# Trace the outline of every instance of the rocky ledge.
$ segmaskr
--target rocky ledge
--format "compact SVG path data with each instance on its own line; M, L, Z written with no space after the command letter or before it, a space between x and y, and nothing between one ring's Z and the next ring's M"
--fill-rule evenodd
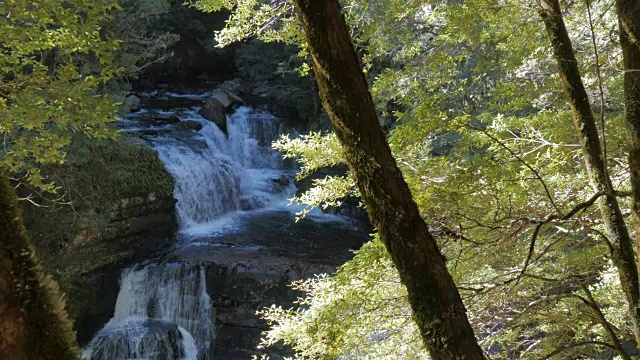
M213 358L231 360L249 359L259 353L257 346L260 342L261 332L267 329L267 323L256 315L256 311L273 305L288 308L294 306L294 301L303 294L292 289L289 285L294 281L311 278L320 274L332 274L335 269L353 256L353 251L369 240L367 229L359 223L345 220L335 221L304 219L296 222L289 211L254 213L249 217L234 219L241 230L200 239L195 243L179 247L167 257L167 261L186 263L205 267L207 290L212 300L216 336ZM267 349L271 359L280 359L291 353L285 348Z
M175 212L175 201L172 195L174 183L155 151L145 145L139 144L122 135L118 140L101 141L81 139L74 139L67 163L56 167L43 169L43 173L67 191L61 203L48 207L36 206L24 201L23 209L26 226L45 269L60 285L66 296L68 312L74 321L80 343L85 344L111 317L119 289L119 282L122 269L150 257L175 243L174 234L178 227ZM47 200L35 198L45 204Z

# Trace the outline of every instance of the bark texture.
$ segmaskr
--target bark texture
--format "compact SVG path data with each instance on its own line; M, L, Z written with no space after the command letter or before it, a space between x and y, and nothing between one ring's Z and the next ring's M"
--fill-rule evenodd
M317 82L323 104L329 115L335 131L343 146L347 162L362 194L370 219L376 227L400 274L401 280L407 288L414 318L420 330L423 341L433 359L486 359L485 355L477 343L455 284L447 270L445 262L416 205L391 152L377 117L365 77L362 71L337 0L295 0L313 60Z
M14 190L5 176L0 173L0 358L15 360L80 360L80 354L75 342L75 334L68 318L56 283L50 278L44 275L26 234L16 199Z
M623 52L624 64L624 83L625 111L624 116L628 131L629 154L628 158L631 178L631 185L633 196L633 216L636 239L640 234L640 3L636 0L616 0L621 44ZM637 242L636 246L640 246Z
M560 77L570 106L572 110L574 124L580 139L586 168L594 192L606 192L610 194L598 199L599 210L609 239L613 246L613 259L618 271L625 296L629 305L636 341L640 344L639 328L640 322L639 300L640 292L633 244L616 198L613 194L613 188L604 163L600 140L596 123L587 93L584 87L574 52L563 18L558 0L540 0L540 13L552 43L553 54L558 64Z

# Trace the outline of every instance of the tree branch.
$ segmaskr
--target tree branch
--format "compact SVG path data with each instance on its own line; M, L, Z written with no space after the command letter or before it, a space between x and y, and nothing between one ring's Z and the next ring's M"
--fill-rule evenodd
M468 128L482 132L484 134L508 152L519 161L532 172L541 183L550 202L558 214L560 210L555 203L548 187L546 183L537 170L536 170L517 154L507 146L500 140L494 136L484 129L470 125L467 125Z
M594 52L596 73L599 92L600 107L599 118L602 142L602 152L605 174L609 178L607 160L607 146L605 132L605 120L604 116L605 108L605 101L602 83L601 70L599 60L599 55L594 27L592 19L590 4L590 0L585 0L587 9L589 24Z
M565 351L578 347L590 345L594 345L599 346L606 347L615 351L618 350L614 346L608 343L597 341L584 341L576 343L563 345L549 354L540 359L542 360L546 360L551 358Z
M537 223L531 238L529 249L527 256L525 259L523 266L516 280L516 284L518 284L519 280L526 271L534 251L538 234L543 225L555 220L568 220L579 212L593 205L600 197L609 194L606 192L598 192L593 195L586 201L576 205L566 214L560 217L555 214L551 214L541 221L529 220Z
M600 323L604 328L613 343L616 350L622 359L627 360L631 360L630 356L625 352L613 328L604 315L601 310L588 287L581 281L579 281L580 286L587 296L589 302L591 307L595 313Z

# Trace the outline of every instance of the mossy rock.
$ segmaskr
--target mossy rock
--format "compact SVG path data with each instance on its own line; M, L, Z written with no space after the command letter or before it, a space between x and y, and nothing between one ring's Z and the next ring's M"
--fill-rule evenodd
M154 252L171 242L177 224L175 219L173 194L174 182L154 150L138 140L124 135L115 139L99 140L76 137L68 149L68 156L64 164L43 168L42 173L61 188L58 203L51 207L38 207L24 201L22 205L25 216L25 223L46 271L54 276L64 291L68 293L68 308L72 317L76 319L92 306L85 290L94 288L92 273L106 267L113 268L109 273L116 283L120 268L138 258ZM50 205L45 199L36 199L41 204Z
M73 142L68 151L69 157L64 165L51 169L52 180L65 189L76 191L88 207L92 208L98 205L124 199L153 193L159 196L172 195L174 184L173 180L155 151L144 144L136 143L127 136L121 136L114 140L98 140L79 138Z

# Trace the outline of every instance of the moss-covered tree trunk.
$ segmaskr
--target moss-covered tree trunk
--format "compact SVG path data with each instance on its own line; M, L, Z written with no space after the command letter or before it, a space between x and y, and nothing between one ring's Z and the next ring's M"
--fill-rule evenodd
M624 79L625 111L624 116L628 131L630 177L633 196L633 216L636 237L640 236L640 2L636 0L616 0L618 16L621 45L623 51L624 65ZM640 246L637 242L636 247Z
M370 219L376 227L399 272L402 282L407 288L414 318L421 333L424 343L433 359L485 359L485 355L477 343L455 284L446 267L445 262L419 211L392 155L377 117L365 77L362 71L337 0L295 0L314 63L314 68L322 102L330 117L335 131L343 146L346 159L363 197Z
M558 64L560 77L570 106L572 110L574 124L580 138L585 164L592 187L595 192L606 192L610 195L600 197L598 201L599 208L606 231L608 237L613 246L613 259L618 270L623 290L630 309L630 315L634 328L636 340L640 345L640 315L639 302L640 290L638 280L638 272L635 257L633 244L616 198L613 194L613 188L606 169L596 123L587 93L584 87L572 45L566 29L558 0L541 0L540 14L544 22L552 44L553 54ZM629 1L636 4L637 0Z
M80 353L75 341L75 337L56 284L52 279L44 274L25 231L14 191L5 175L0 172L0 358L15 360L73 360L80 359Z

